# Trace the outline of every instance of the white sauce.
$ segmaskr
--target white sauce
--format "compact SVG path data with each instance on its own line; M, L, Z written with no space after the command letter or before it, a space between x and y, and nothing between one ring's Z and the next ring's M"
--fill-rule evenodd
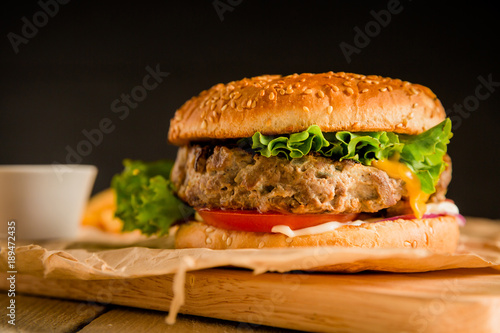
M311 227L301 229L293 230L288 226L284 225L277 225L273 227L271 231L274 233L281 233L289 237L292 237L308 235L319 234L335 230L336 229L347 225L358 226L369 222L358 220L350 222L342 222L344 223L334 221L321 224Z
M368 221L359 220L348 222L338 222L334 221L328 222L311 227L301 229L293 230L288 226L284 225L277 225L272 228L271 233L280 233L292 238L298 236L313 235L328 232L344 226L359 226L366 223L373 223L377 221L377 219L367 220ZM431 203L426 205L426 214L459 214L459 209L455 204L449 201L445 201L438 203ZM195 220L202 222L204 221L197 212L195 214Z
M426 205L427 207L426 214L440 214L444 213L451 214L459 214L459 210L457 206L453 203L449 201L442 201L444 202L436 203L431 203Z
M376 219L367 221L358 220L350 222L345 222L343 223L334 221L321 224L311 227L300 229L295 230L291 230L289 226L283 225L277 225L272 228L272 233L280 233L292 238L298 236L312 235L319 234L331 231L344 226L359 226L366 223L373 223L377 221ZM427 207L426 214L459 214L458 207L454 203L447 201L439 203L431 203L426 205Z

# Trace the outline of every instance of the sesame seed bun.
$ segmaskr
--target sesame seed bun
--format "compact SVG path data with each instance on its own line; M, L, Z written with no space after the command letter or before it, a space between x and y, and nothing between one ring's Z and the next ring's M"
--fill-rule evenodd
M344 226L332 231L320 234L301 236L290 238L282 234L270 233L262 233L220 229L201 222L192 222L181 224L176 233L175 248L201 248L222 249L291 247L334 246L372 248L423 248L438 253L453 253L457 248L459 237L459 227L457 219L453 216L448 215L432 218L414 219L409 220L401 219L364 224L360 226Z
M284 134L302 131L315 124L325 132L332 132L344 130L355 131L387 131L411 135L418 134L436 125L445 119L446 115L441 103L430 89L424 86L399 80L372 75L367 76L355 74L330 72L322 74L296 74L284 77L277 75L267 75L235 81L225 84L218 84L187 101L176 113L170 124L168 139L172 144L183 145L191 141L211 139L224 139L249 137L258 131L266 135Z

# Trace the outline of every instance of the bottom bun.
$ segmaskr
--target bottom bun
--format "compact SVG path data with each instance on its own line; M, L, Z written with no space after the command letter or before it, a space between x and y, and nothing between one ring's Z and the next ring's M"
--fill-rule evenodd
M459 227L457 219L453 216L439 216L441 217L408 220L402 219L362 224L358 226L344 226L332 231L320 234L301 236L291 238L283 234L252 232L221 229L199 222L193 221L180 225L175 237L175 248L200 248L223 249L256 248L299 247L332 246L368 248L422 248L438 253L454 253L457 247L459 238Z

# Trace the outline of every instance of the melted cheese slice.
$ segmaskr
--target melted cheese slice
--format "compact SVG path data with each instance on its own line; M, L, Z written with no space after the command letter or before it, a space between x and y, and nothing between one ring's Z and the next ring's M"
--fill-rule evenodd
M405 186L407 191L411 207L416 217L421 218L426 212L426 203L430 195L421 190L421 184L419 178L404 164L398 161L399 159L399 154L395 154L393 157L387 160L376 160L372 161L372 165L377 168L384 171L392 178L396 178L401 179L405 182Z

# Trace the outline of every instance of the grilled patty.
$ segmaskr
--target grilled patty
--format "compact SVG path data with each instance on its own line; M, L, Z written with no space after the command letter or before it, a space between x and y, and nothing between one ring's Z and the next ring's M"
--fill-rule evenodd
M376 212L395 205L406 197L403 181L389 177L385 172L374 167L363 165L350 160L337 161L317 155L310 154L298 159L288 160L282 157L265 157L236 147L191 145L183 147L179 150L171 177L177 189L180 198L195 208L224 209L256 209L262 212L272 211L298 213L319 213L323 212L340 213ZM446 181L441 181L438 194L443 197L449 180L442 176Z

